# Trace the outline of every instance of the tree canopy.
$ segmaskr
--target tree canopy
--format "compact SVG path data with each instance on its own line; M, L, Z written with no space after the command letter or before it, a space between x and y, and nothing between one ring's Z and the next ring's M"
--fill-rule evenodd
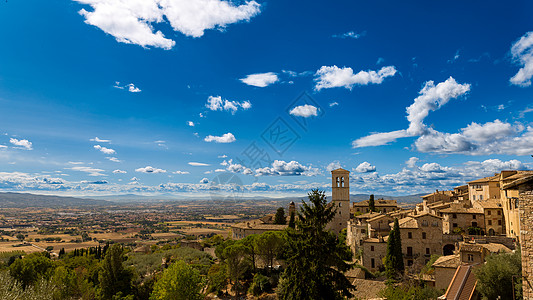
M516 295L521 295L521 285L518 278L522 275L521 264L521 255L520 251L515 251L513 254L503 253L492 255L486 258L486 263L474 271L478 282L476 288L484 297L490 300L497 299L500 295L502 299L513 299L513 288L515 291ZM517 278L513 279L513 275L517 276Z
M346 245L340 242L335 234L325 230L326 225L334 218L335 214L334 206L327 206L325 192L313 189L308 195L310 204L303 202L299 212L296 229L288 229L287 233L286 264L286 269L282 275L278 294L280 299L341 299L352 296L350 292L354 287L343 274L354 266L347 262L352 259L352 253Z
M204 299L204 295L201 294L205 286L205 281L201 276L199 271L185 263L185 262L181 260L172 264L169 268L164 271L162 275L157 281L154 286L153 292L150 299L155 300L196 300Z
M279 207L276 212L275 217L274 224L277 224L282 225L286 224L286 219L284 209L283 207Z
M390 279L394 279L400 274L404 271L403 253L402 252L401 238L398 220L399 219L395 219L393 228L390 232L387 242L387 250L386 255L384 259L384 264L387 276Z

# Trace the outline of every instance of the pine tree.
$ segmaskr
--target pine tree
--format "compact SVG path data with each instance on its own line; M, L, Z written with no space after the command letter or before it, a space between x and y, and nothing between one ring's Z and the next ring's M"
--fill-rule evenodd
M287 231L286 263L287 265L280 282L279 299L342 299L352 297L350 292L354 287L343 274L354 266L346 261L352 260L352 253L346 245L340 242L335 234L325 230L326 225L334 218L335 214L334 206L327 206L325 192L313 189L308 195L310 204L303 202L298 214L297 229Z
M394 222L393 230L395 231L395 241L394 246L395 244L394 253L395 257L396 255L396 263L395 267L399 272L403 272L405 268L403 259L402 246L400 230L399 225L397 217Z
M374 196L375 195L371 194L369 200L369 208L370 212L374 212L376 211L375 204Z
M282 225L286 224L286 221L284 209L283 207L279 207L276 212L275 217L274 224L278 224Z

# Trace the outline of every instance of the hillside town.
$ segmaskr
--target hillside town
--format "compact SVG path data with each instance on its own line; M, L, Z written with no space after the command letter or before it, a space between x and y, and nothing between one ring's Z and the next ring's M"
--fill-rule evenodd
M433 256L438 258L432 262L433 274L425 274L419 278L429 286L446 292L438 299L479 299L474 271L477 267L481 266L490 255L521 250L523 279L522 292L524 300L533 297L533 291L529 279L533 271L533 261L529 258L533 251L530 245L533 226L533 171L506 170L489 177L481 178L447 191L436 191L422 197L421 202L411 209L401 208L395 200L373 199L373 195L367 200L350 204L349 171L340 168L332 171L332 193L329 205L336 207L336 215L327 227L338 235L345 234L347 243L360 265L370 272L384 270L384 259L387 253L387 244L395 219L398 222L404 263L408 276L419 276L421 269L428 264ZM233 239L241 239L253 234L259 234L269 231L281 231L286 229L288 225L274 224L274 215L268 215L260 219L236 224L232 226ZM364 273L346 275L352 279L365 278ZM289 215L293 215L297 209L293 201L289 206Z

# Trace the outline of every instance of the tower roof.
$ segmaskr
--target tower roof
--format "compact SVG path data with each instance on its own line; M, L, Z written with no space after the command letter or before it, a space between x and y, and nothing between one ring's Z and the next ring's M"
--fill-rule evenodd
M335 173L349 173L351 172L342 168L338 168L338 169L333 170L330 172Z

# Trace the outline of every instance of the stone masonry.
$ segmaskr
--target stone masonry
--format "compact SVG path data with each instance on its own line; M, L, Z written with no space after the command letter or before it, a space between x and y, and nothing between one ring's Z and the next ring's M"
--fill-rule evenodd
M533 191L528 191L520 194L519 200L520 216L520 230L522 265L523 285L523 300L533 300Z

